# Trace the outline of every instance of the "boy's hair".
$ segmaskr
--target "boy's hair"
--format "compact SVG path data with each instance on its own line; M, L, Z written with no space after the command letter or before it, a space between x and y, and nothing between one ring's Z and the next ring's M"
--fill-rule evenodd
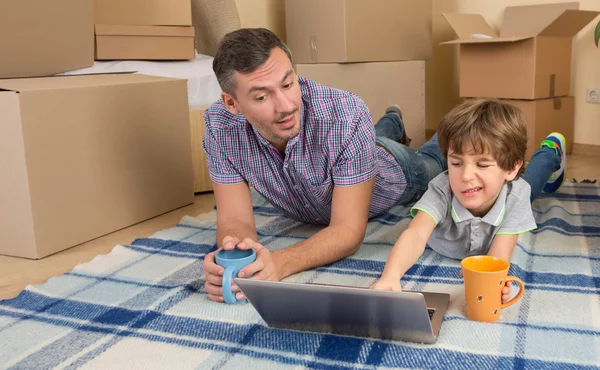
M519 108L495 99L474 99L463 102L443 117L438 127L438 146L446 159L450 148L459 155L463 155L463 150L470 145L477 154L488 153L493 156L501 169L508 171L512 171L519 161L524 161L527 148L527 122L523 113ZM515 179L523 174L524 166L522 165Z
M238 72L244 74L253 72L266 62L274 48L279 48L285 52L291 61L292 57L291 51L279 37L272 32L264 28L243 28L229 33L224 36L219 45L217 52L213 61L213 68L220 86L223 91L234 97L235 97L235 83L234 72Z

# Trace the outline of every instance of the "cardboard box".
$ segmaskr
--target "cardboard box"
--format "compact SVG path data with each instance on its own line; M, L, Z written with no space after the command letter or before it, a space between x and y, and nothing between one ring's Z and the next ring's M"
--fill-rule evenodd
M0 254L31 258L40 258L194 202L188 103L186 81L133 74L111 75L92 75L6 80L0 81L0 111L2 124L0 128L0 206Z
M96 60L190 60L195 58L194 39L194 27L146 26L108 25L96 25Z
M94 0L95 10L95 24L130 25L167 26L192 26L191 4L191 0Z
M389 105L398 104L402 109L405 126L408 135L412 140L410 147L418 149L425 141L425 61L406 61L404 62L384 62L337 64L296 64L297 73L301 76L308 78L328 86L352 92L364 100L370 111L375 124L383 115Z
M94 45L93 0L5 0L0 2L0 78L10 78L44 76L81 68L92 66L94 61Z
M572 37L597 16L598 12L578 10L578 3L553 4L507 7L499 36L480 14L442 14L460 38L444 44L460 44L460 97L489 97L519 99L536 99L569 95L570 89Z
M539 147L542 141L551 133L556 131L563 134L567 143L567 152L569 155L572 151L574 132L574 118L575 106L574 97L562 97L558 98L535 100L504 100L507 102L521 109L524 113L528 122L528 149L526 155L527 161Z
M286 34L287 44L291 49L295 63L336 63L381 61L426 60L432 57L432 0L379 0L375 1L353 0L286 0Z
M192 157L194 180L194 192L206 192L213 191L212 182L209 173L206 156L202 143L205 132L205 128L204 113L209 106L198 107L190 108L190 127L191 135Z

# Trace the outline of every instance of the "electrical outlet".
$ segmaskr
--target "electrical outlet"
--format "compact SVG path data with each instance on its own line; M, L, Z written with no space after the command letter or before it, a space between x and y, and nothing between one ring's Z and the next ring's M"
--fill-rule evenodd
M591 103L600 103L600 87L591 87L587 89L586 98L586 102Z

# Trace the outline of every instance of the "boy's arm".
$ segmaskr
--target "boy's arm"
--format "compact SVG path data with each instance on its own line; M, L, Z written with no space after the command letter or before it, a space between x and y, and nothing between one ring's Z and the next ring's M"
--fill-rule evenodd
M510 262L510 259L520 234L537 228L530 201L530 185L522 179L514 180L511 192L507 197L505 206L506 212L500 225L497 230L487 255L498 257Z
M496 234L496 235L488 252L488 255L500 258L506 261L510 262L510 259L517 242L519 234ZM503 303L507 302L511 296L511 282L509 281L502 290L501 297Z
M519 234L497 234L494 239L490 248L488 252L488 255L500 258L510 262L510 259L517 242Z
M409 268L413 266L424 251L427 242L436 225L432 217L422 211L418 211L414 218L410 223L408 227L400 236L392 249L385 266L380 280L373 285L374 289L395 290L401 290L400 280Z

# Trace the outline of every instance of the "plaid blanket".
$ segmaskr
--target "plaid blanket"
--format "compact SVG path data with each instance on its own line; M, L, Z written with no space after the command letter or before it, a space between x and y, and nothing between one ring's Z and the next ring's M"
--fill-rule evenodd
M16 298L0 302L0 368L17 369L75 368L124 369L248 368L255 369L306 368L441 368L448 369L561 368L598 368L600 363L600 187L593 185L565 184L557 194L545 195L533 204L539 229L521 236L512 259L511 274L520 277L526 284L525 295L519 302L503 311L498 323L470 322L464 316L464 296L458 261L447 259L428 249L403 279L404 289L446 292L451 294L449 309L436 344L427 345L268 328L251 305L225 305L209 301L203 289L202 261L205 254L215 249L215 212L207 213L196 218L185 217L178 226L135 241L131 245L121 246L39 286L30 286ZM350 258L290 277L289 281L368 286L380 275L391 246L409 221L408 209L399 206L370 222L364 243L359 251ZM257 194L253 194L254 208L261 243L274 251L311 236L318 228L286 219Z

